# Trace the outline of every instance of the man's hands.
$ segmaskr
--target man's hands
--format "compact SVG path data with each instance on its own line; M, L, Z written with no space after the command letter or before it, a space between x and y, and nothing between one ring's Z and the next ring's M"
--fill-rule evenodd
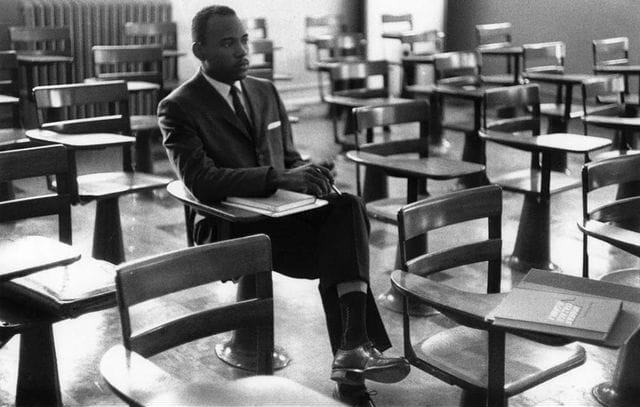
M275 181L278 188L312 194L319 197L326 195L332 192L331 184L334 182L333 175L329 169L320 165L310 163L299 167L282 171L276 171L276 176Z

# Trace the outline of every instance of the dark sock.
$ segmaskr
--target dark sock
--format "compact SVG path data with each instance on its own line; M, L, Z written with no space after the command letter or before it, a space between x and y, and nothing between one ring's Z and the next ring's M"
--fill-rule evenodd
M349 350L358 347L369 340L366 327L366 303L367 297L365 293L358 291L351 291L339 297L339 302L341 314L343 330L343 334L340 348L344 350Z

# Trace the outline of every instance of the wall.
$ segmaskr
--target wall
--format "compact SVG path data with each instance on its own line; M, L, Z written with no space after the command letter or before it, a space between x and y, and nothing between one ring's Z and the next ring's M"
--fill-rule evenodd
M187 57L181 58L179 69L180 75L183 79L190 77L198 67L199 62L191 53L191 40L190 29L191 19L199 9L212 4L222 4L234 8L240 18L266 17L268 25L269 36L281 50L276 51L275 58L276 72L288 73L294 76L293 82L278 82L277 86L283 92L293 93L316 88L316 74L306 71L304 67L304 20L306 16L317 16L340 13L344 14L348 25L350 29L357 29L362 25L358 15L360 5L358 0L325 0L321 1L313 0L272 0L263 2L252 0L220 0L213 3L209 0L172 0L173 12L173 17L178 26L178 48L188 53Z
M595 39L626 35L630 40L630 53L632 60L640 61L640 2L636 0L520 0L448 0L446 15L447 48L451 50L473 49L475 45L474 25L484 23L511 22L513 26L513 41L518 44L559 40L565 42L567 47L566 72L592 72L591 40Z

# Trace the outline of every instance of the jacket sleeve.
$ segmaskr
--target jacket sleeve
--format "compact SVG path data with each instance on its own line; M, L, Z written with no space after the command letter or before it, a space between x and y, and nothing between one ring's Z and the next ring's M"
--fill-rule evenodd
M271 84L278 106L278 110L283 131L282 133L284 152L284 160L285 168L294 168L308 163L308 161L303 160L300 154L295 147L293 140L291 124L285 107L274 85Z
M268 180L270 166L263 166L247 168L227 168L219 167L210 156L206 155L200 132L202 131L197 125L197 121L188 112L188 107L176 100L165 99L158 105L158 117L159 125L163 135L163 144L176 173L193 195L204 203L210 203L220 201L229 196L267 196L276 191Z

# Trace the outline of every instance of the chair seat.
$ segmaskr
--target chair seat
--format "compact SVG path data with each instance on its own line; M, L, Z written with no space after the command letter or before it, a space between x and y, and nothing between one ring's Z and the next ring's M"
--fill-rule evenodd
M60 319L76 317L83 314L116 306L115 285L115 266L108 262L88 257L84 257L78 261L69 265L51 268L9 281L2 285L3 296L29 309L42 310Z
M556 117L564 117L564 111L565 109L564 104L552 103L540 103L540 111L541 115L545 116ZM583 110L581 105L573 104L572 103L570 115L570 118L580 118L583 114Z
M601 281L624 285L627 286L640 288L640 269L634 268L630 268L615 271L607 274L600 279Z
M524 169L492 177L491 182L501 185L506 191L537 195L541 193L541 171L528 169ZM551 195L579 187L581 183L580 179L568 175L561 172L551 171L550 180L550 193Z
M562 346L552 346L529 340L515 335L507 334L505 344L505 392L507 397L521 392L584 363L586 357L584 348L574 343ZM474 386L487 389L488 383L488 368L487 353L488 345L487 332L466 327L460 326L439 333L429 338L414 348L419 349L419 357L442 370L462 379Z
M159 129L159 127L156 115L130 115L130 124L132 132L146 131L155 130Z
M4 146L9 145L20 143L28 143L29 139L26 136L25 130L20 128L4 128L0 130L0 146Z
M111 198L126 194L132 193L164 187L172 180L168 178L137 172L108 172L106 173L97 173L78 176L78 181L79 195L82 201Z

